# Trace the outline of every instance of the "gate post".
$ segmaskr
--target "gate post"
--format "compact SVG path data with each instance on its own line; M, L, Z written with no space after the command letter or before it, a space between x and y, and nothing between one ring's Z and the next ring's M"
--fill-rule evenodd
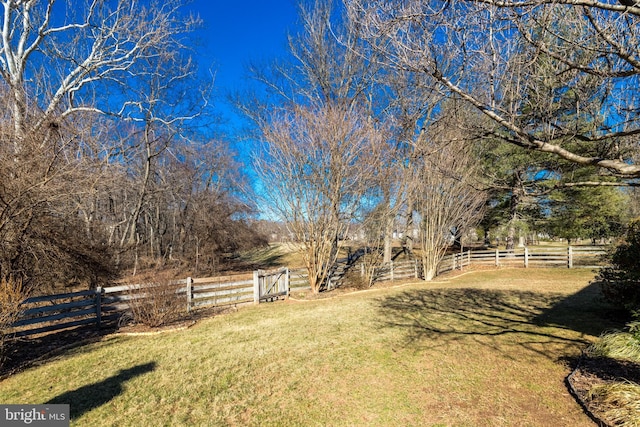
M569 269L573 268L573 254L572 247L570 246L568 246L568 253L567 251L568 257L568 267Z
M257 270L253 272L253 286L254 286L253 290L254 304L259 304L260 298L260 292L259 275L259 271Z
M290 274L289 269L290 268L286 267L285 278L285 291L286 289L285 299L289 299L288 298L290 294Z

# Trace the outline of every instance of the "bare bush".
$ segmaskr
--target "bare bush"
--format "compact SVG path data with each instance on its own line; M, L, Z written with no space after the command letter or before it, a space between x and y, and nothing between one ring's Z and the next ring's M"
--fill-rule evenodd
M444 256L455 235L461 235L468 229L474 226L480 218L485 200L484 193L476 189L476 165L474 159L469 153L468 144L461 129L462 119L454 114L446 115L437 123L431 126L425 136L417 141L413 165L411 189L415 212L420 228L421 255L425 280L431 280L437 275L437 266Z
M7 339L11 337L11 333L12 325L17 321L20 316L22 311L21 304L26 297L26 291L21 280L11 277L6 278L0 278L0 367L5 357L5 346Z
M133 321L135 324L139 324L154 328L164 326L179 319L185 315L186 311L186 294L177 292L182 285L176 284L167 273L160 273L147 283L139 285L130 284L128 295L130 299L129 304Z

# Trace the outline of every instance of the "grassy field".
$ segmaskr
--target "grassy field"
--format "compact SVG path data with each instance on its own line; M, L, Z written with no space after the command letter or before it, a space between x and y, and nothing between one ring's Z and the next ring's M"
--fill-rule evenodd
M583 270L518 269L469 273L443 282L411 284L303 302L291 301L242 308L236 312L204 320L189 329L149 336L109 336L100 342L69 350L44 364L0 381L0 403L71 403L72 425L85 426L329 425L440 426L589 426L593 424L569 394L563 382L573 358L603 330L619 326L599 298L598 288L588 285L594 274Z

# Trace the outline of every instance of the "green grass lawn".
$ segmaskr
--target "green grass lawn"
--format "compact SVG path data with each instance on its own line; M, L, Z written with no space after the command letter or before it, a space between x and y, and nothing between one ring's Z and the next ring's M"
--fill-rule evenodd
M465 274L448 282L419 283L304 302L289 301L242 308L237 312L201 321L190 329L150 336L109 336L100 342L76 348L52 360L0 382L0 403L71 403L72 425L87 426L328 425L451 426L589 426L593 424L568 393L563 382L570 369L568 363L604 329L616 327L595 286L588 286L594 273L582 270L516 269Z

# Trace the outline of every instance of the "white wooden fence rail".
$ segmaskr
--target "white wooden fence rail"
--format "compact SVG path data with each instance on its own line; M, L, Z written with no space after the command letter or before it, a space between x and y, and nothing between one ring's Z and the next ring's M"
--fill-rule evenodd
M546 248L542 249L520 248L512 251L502 250L492 250L470 251L447 255L439 263L437 269L437 275L455 270L459 270L470 265L503 266L531 268L542 267L591 268L598 268L604 264L602 259L606 252L606 247L570 247L561 248ZM375 281L399 280L413 278L423 277L421 260L409 260L384 264L375 270Z
M132 290L151 289L158 285L141 284L115 286L77 292L29 298L23 302L24 310L20 318L13 326L13 332L18 336L30 335L90 324L100 325L107 321L112 321L129 309L128 301L143 296L145 292L132 292ZM176 294L186 294L186 311L206 307L255 303L288 297L290 290L310 289L306 269L283 269L259 271L249 274L221 277L189 278L172 282L176 287ZM603 247L568 247L568 248L536 250L526 248L514 251L470 251L446 256L438 265L437 275L471 265L539 267L560 266L567 268L596 267L602 264L602 257L606 251ZM418 259L382 265L375 270L376 281L398 280L422 277L422 268Z

